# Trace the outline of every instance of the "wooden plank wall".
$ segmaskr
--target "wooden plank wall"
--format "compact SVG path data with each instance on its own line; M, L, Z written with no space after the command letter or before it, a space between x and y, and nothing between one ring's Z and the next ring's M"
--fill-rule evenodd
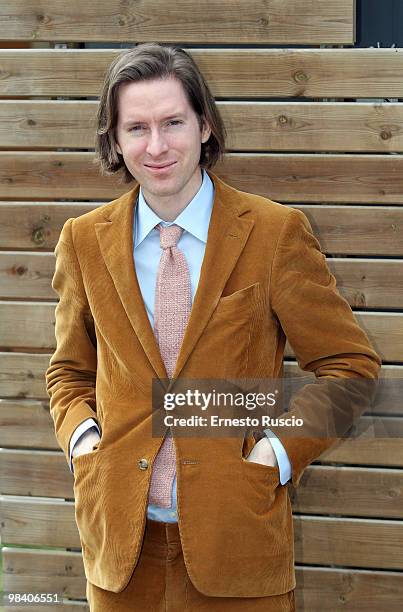
M374 414L362 416L360 437L339 443L308 468L297 491L289 488L294 510L298 611L313 612L401 610L403 567L403 449L403 410L401 392L403 366L403 49L354 49L354 0L252 0L242 3L232 0L182 0L167 7L163 0L99 0L96 4L76 0L3 0L0 7L0 532L3 546L3 583L6 591L63 593L65 610L88 610L79 538L74 518L72 477L55 439L43 377L55 344L53 328L56 297L51 287L54 264L53 250L65 219L82 214L128 190L114 180L101 178L93 165L94 117L104 70L122 47L153 40L186 45L203 71L222 111L229 134L227 158L215 169L222 178L238 188L263 195L303 210L310 220L342 291L382 357L384 392ZM302 375L288 347L285 370L289 376ZM88 43L102 43L102 48L82 48Z

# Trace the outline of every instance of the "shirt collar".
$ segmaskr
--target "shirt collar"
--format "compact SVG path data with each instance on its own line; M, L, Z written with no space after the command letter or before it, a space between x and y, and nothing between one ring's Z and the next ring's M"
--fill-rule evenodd
M203 169L203 179L201 187L194 197L173 222L164 222L148 205L144 197L141 187L139 191L138 204L136 208L134 240L134 248L138 247L158 223L168 226L175 223L203 242L207 242L208 229L213 205L214 195L214 186L207 172Z

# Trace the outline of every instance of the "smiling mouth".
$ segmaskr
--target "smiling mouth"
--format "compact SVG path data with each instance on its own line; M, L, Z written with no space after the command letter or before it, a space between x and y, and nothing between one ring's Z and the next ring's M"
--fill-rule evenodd
M167 168L175 164L177 162L172 162L161 166L157 166L149 165L145 164L146 167L153 169L162 169Z

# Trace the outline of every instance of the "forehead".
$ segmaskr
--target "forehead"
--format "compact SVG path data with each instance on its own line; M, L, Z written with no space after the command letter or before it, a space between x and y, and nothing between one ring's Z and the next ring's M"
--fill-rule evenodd
M185 113L192 112L186 93L180 81L174 78L169 78L165 79L155 79L146 81L132 82L126 82L119 86L117 98L117 106L119 121L156 119L177 113Z

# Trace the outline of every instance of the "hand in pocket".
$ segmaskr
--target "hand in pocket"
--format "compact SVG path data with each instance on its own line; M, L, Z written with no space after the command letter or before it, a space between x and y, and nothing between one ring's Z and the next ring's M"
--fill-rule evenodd
M94 452L93 446L99 442L101 438L100 439L99 433L95 429L91 429L86 432L79 438L74 447L72 453L73 458L81 455L86 454Z
M256 443L252 450L249 454L246 459L247 461L252 462L259 463L267 466L276 467L278 464L276 456L273 450L272 446L268 437L264 437Z

